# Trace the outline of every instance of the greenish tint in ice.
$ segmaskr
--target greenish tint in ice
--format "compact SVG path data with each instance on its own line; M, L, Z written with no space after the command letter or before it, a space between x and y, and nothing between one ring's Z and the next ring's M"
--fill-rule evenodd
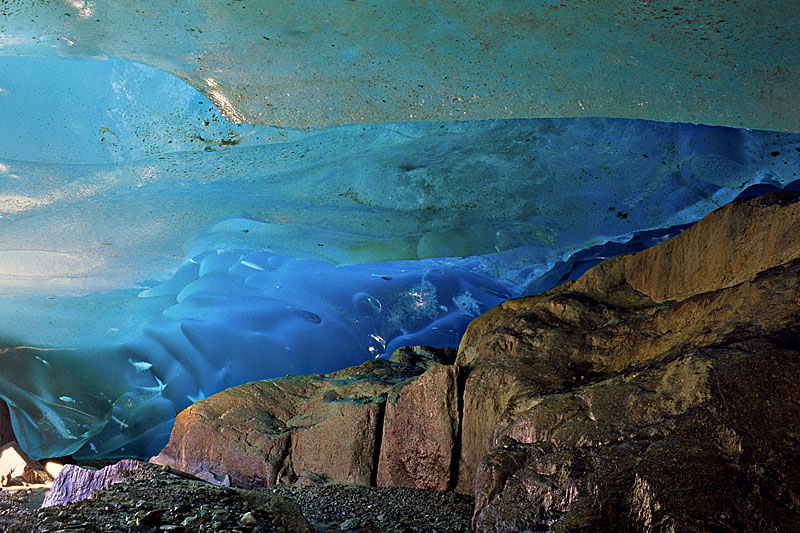
M153 454L165 443L174 415L195 400L237 383L291 373L330 371L361 362L405 344L456 345L470 320L504 298L550 287L600 257L647 246L680 230L668 227L693 222L756 183L784 187L799 179L800 135L795 134L635 120L584 118L361 124L304 132L227 122L204 97L174 77L154 69L122 61L1 58L0 67L0 231L0 334L3 338L0 396L8 402L22 447L35 456Z
M151 65L176 74L212 99L229 118L237 121L316 130L340 124L513 118L606 116L797 131L800 123L798 60L800 56L800 4L795 0L709 0L702 2L619 0L524 1L516 0L473 1L341 0L157 0L41 0L0 2L0 55L47 55L78 58L119 57Z

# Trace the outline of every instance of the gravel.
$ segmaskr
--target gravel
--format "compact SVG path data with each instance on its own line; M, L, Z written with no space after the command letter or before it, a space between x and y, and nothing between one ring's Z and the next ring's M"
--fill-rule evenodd
M341 484L330 484L300 488L291 486L278 486L266 490L292 499L298 502L304 515L318 531L327 531L347 529L366 531L431 532L460 532L469 531L474 502L473 498L451 492L442 492L393 487L380 488Z
M305 487L279 486L256 491L245 491L216 486L185 476L177 475L164 467L150 466L133 478L95 493L91 499L60 506L38 508L47 489L0 490L0 530L8 532L150 532L161 531L186 532L225 531L233 533L256 533L272 531L297 531L297 504L316 531L405 532L468 532L474 503L472 498L454 493L398 488L380 488L341 484L314 485Z

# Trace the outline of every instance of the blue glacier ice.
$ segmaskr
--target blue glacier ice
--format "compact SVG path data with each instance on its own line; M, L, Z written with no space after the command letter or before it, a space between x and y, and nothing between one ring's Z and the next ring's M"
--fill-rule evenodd
M800 169L800 134L611 118L578 118L384 123L302 131L228 121L210 100L174 76L157 69L117 59L66 59L59 57L0 57L0 331L3 369L0 373L0 395L10 406L14 428L25 450L38 457L65 455L153 455L165 444L175 414L196 400L238 383L280 375L331 371L386 354L405 344L456 346L470 320L508 297L539 292L576 276L600 259L656 244L746 191L797 186Z

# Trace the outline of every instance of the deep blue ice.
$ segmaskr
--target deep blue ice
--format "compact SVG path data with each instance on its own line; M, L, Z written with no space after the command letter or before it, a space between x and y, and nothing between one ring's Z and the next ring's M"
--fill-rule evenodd
M574 277L605 257L642 249L670 237L743 192L796 186L800 164L800 134L604 118L407 123L354 126L307 132L228 123L201 94L161 71L122 61L0 58L0 313L3 365L0 375L0 395L10 406L16 432L24 448L35 456L84 455L153 455L165 444L175 415L194 401L239 383L289 374L332 371L390 353L401 345L456 346L470 320L507 298L543 291Z

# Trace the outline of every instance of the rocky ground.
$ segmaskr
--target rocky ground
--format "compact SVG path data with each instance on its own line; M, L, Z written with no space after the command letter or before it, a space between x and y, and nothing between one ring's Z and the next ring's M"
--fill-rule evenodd
M341 484L300 487L279 486L261 491L247 491L214 486L205 482L179 475L164 467L150 466L130 480L96 492L92 499L40 509L46 488L0 490L0 530L7 532L140 532L163 531L187 532L218 531L249 533L275 531L297 532L309 525L297 522L296 504L316 531L407 532L455 532L468 531L474 503L471 498L451 493L398 488L380 488Z
M473 498L455 493L392 487L369 487L345 484L331 484L301 488L288 486L279 486L268 490L298 501L304 515L314 526L317 531L351 529L374 532L391 531L460 532L469 531L474 502Z

